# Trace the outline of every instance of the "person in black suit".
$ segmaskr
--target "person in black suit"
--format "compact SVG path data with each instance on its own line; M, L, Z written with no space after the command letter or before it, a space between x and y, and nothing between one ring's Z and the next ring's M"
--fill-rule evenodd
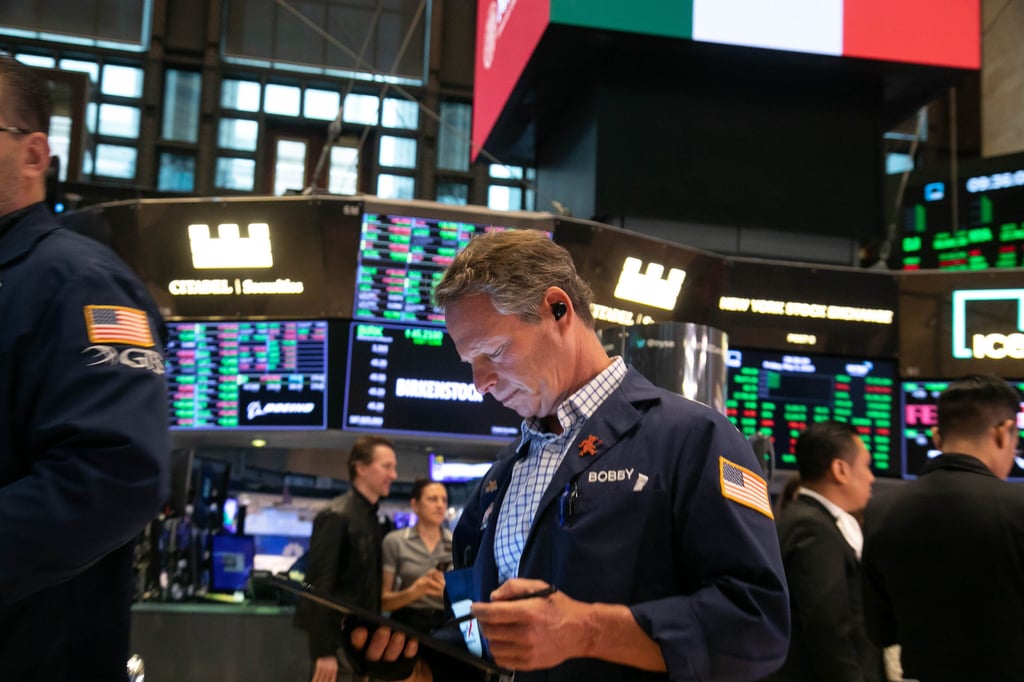
M855 428L847 423L827 421L813 424L798 438L795 451L801 482L796 498L786 506L780 517L778 527L785 571L789 585L793 627L789 650L783 667L769 679L775 682L870 682L885 680L881 649L869 641L864 630L862 611L860 553L862 538L860 527L852 514L862 511L869 499L874 478L870 468L870 454Z
M1010 472L1019 443L1021 395L1011 385L991 375L973 375L952 383L938 400L938 420L932 436L942 454L927 464L917 479L872 500L865 517L864 575L865 620L868 633L880 645L901 644L904 677L929 682L976 680L1024 680L1024 531L1024 488L1002 481Z

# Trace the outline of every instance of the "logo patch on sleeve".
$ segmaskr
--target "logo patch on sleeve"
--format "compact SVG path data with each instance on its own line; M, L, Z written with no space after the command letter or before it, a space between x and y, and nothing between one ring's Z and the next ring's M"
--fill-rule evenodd
M125 344L151 348L154 344L148 318L142 310L127 307L117 306L87 305L84 309L88 337L90 342L96 344Z
M750 470L731 462L720 456L720 481L722 496L755 510L773 519L769 496L766 483L761 477Z

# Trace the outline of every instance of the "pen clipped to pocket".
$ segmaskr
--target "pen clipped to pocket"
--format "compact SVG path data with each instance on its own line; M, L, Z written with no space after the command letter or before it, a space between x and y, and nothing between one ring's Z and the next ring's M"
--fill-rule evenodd
M571 528L574 520L575 507L579 496L577 484L574 480L566 484L559 498L559 526L565 528Z

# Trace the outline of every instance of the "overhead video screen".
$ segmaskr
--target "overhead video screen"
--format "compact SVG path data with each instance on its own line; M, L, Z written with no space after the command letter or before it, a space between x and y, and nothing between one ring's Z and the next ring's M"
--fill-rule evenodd
M474 386L470 367L461 361L449 336L442 329L353 322L351 326L343 428L352 430L394 432L509 440L519 434L520 417L489 396L481 395Z
M949 385L948 381L917 380L901 382L902 450L904 478L915 478L929 460L941 454L932 441L931 430L938 423L937 405L939 396ZM1024 458L1018 456L1010 473L1010 478L1024 481ZM1024 411L1017 414L1018 427L1024 430ZM1024 381L1010 381L1019 390L1024 392Z
M171 429L326 429L327 321L221 321L217 322L168 322L170 339L167 345L168 411Z
M730 349L727 356L728 376L727 415L746 437L759 433L771 437L774 446L777 468L796 469L795 444L798 436L812 423L831 419L850 423L857 429L872 456L872 467L877 476L900 477L899 462L893 453L892 440L894 413L896 363L891 361L839 356L805 355L782 352Z
M415 217L366 212L363 216L357 272L357 281L353 318L406 323L444 325L443 313L432 305L433 289L454 257L476 234L509 228L494 225L478 224L433 218Z

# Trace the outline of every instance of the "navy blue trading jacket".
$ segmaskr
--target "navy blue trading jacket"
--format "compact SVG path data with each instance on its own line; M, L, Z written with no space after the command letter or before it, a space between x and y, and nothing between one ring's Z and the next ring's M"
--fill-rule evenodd
M775 670L785 659L790 631L789 599L774 521L770 516L724 496L722 458L756 473L761 469L748 443L725 417L700 404L658 388L631 368L622 384L583 427L578 442L595 435L600 443L594 456L574 442L542 498L520 564L519 577L544 579L577 601L628 604L641 628L659 644L669 672L656 674L592 659L570 660L549 671L516 672L516 682L591 680L614 682L660 680L757 680ZM456 567L472 566L482 600L498 586L494 552L495 527L516 459L527 451L518 452L511 446L480 483L465 509L453 536ZM569 519L562 498L567 485L578 492ZM443 672L440 679L472 679L466 672Z
M132 571L131 541L168 500L170 448L159 312L141 282L113 252L99 243L61 228L42 203L17 213L0 236L0 679L81 679L85 670L96 679L124 678Z

